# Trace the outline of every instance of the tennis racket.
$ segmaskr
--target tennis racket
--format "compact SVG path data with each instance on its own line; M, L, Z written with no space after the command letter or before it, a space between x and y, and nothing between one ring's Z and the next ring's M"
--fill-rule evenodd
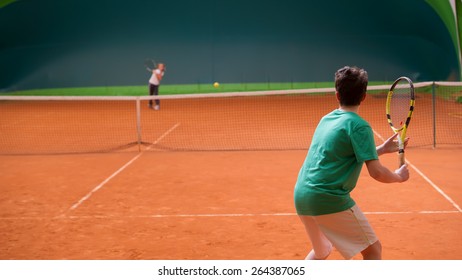
M146 59L144 64L147 71L151 73L152 73L153 70L157 68L157 65L155 61L151 59Z
M399 77L392 85L387 95L386 112L388 122L394 132L395 133L399 133L398 137L398 151L399 165L400 167L405 164L404 147L405 138L414 109L415 98L413 82L408 77Z

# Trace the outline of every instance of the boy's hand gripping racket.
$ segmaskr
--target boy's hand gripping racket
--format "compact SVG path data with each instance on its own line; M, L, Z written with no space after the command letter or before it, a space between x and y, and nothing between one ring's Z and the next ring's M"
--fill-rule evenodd
M404 148L404 144L407 131L414 109L415 98L413 82L408 77L399 77L392 85L388 93L386 105L386 113L388 122L395 133L399 133L398 137L398 145L399 165L400 167L405 164Z

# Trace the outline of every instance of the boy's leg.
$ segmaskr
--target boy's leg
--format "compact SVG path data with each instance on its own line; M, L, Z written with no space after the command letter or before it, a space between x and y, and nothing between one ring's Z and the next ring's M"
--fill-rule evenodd
M157 96L159 92L159 85L155 85L154 88L154 95ZM158 99L155 100L157 108L158 109L160 104L160 100Z
M313 249L309 253L305 259L310 260L322 260L326 259L330 254L332 250L332 244L321 231L315 220L310 216L300 216L299 217L304 225L307 233L309 237L312 244Z
M151 97L154 93L154 85L150 84L149 85L149 94ZM151 98L149 101L149 107L152 108L153 103Z
M382 258L382 247L380 241L377 241L371 245L361 252L362 255L364 260L381 260Z
M375 233L364 214L356 204L351 208L341 212L314 217L319 228L332 243L345 259L350 259L358 253L362 253L364 259L381 259L381 246Z

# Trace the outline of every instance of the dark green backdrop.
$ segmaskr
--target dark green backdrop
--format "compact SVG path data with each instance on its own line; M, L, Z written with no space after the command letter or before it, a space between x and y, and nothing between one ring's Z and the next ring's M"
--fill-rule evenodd
M146 0L119 1L115 0L19 0L0 9L0 91L39 88L94 86L140 85L146 83L149 75L143 68L145 57L151 57L164 62L168 65L164 83L173 84L203 83L288 82L332 81L335 70L344 65L356 65L367 69L371 80L390 81L401 75L406 75L416 80L438 80L457 79L460 75L456 53L451 37L442 21L430 6L423 0L354 1L262 0L172 0L168 1Z

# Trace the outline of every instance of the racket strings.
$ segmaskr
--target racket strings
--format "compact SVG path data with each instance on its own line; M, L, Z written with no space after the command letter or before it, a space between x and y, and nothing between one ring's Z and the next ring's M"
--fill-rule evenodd
M409 113L410 109L411 89L410 85L406 82L401 82L396 85L393 91L393 93L390 104L390 111L391 119L395 128L400 128L404 126L407 120Z
M155 69L156 67L156 66L153 60L149 59L146 59L145 62L145 67L149 70L147 71L151 71Z

